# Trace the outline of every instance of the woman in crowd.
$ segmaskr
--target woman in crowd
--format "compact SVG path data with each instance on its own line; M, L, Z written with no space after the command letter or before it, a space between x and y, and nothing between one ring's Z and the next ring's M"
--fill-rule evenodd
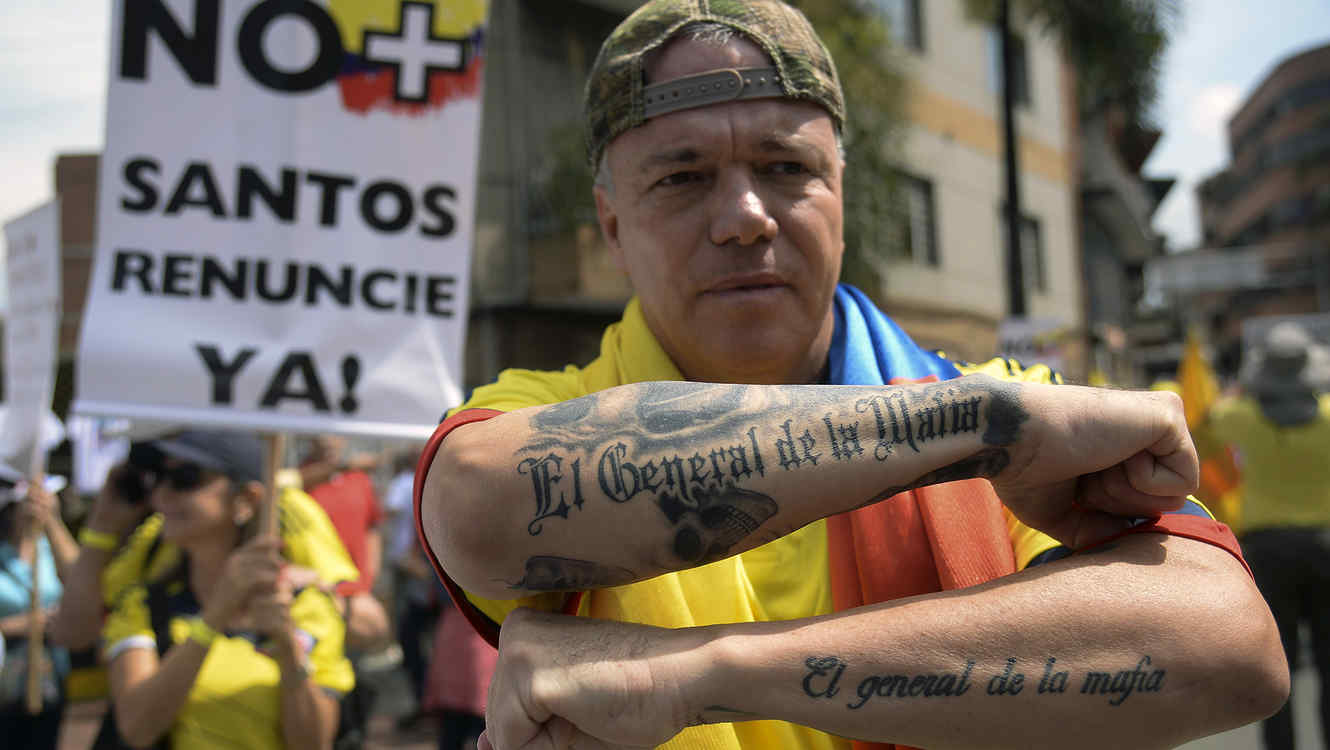
M38 618L43 625L62 594L61 582L77 553L75 542L61 519L57 497L42 487L27 484L8 466L0 468L0 638L5 647L3 678L0 682L0 738L6 748L55 748L64 707L63 679L69 668L67 651L45 644L41 661L34 659L28 641L33 618ZM26 707L26 672L33 663L42 664L42 709L34 715ZM33 611L30 605L35 571L41 609Z
M353 687L353 674L342 650L346 630L331 598L315 585L296 590L284 572L279 539L254 533L265 493L262 482L262 445L257 438L239 433L187 431L154 443L164 456L153 480L150 502L162 518L161 537L181 550L179 563L159 577L125 589L106 622L103 635L110 676L112 702L120 736L133 747L148 747L169 737L171 748L329 748L338 725L338 697Z

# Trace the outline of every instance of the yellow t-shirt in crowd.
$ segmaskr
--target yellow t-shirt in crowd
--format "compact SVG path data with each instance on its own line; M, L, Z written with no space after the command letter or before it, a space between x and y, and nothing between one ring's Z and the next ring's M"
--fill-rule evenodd
M672 628L746 622L786 620L828 614L833 611L825 520L819 520L775 541L702 567L665 574L632 584L590 591L582 598L579 615ZM565 401L619 385L651 381L678 381L684 378L647 328L637 299L630 302L620 323L609 326L603 336L600 356L584 368L570 366L557 373L516 369L504 371L495 383L477 389L470 400L456 410L483 408L505 411ZM809 750L848 749L848 741L814 729L779 721L755 721L688 728L661 747L671 750L698 748L734 750L741 748L803 748ZM470 601L497 623L519 606L558 611L567 597L561 592L507 600L488 600L467 594ZM1054 382L1060 381L1046 366L1023 369L1010 360L995 360L983 365L961 365L962 373L980 372L1011 380ZM1007 516L1018 567L1023 567L1034 557L1059 543Z
M1243 483L1243 502L1241 508L1241 527L1244 533L1264 528L1330 526L1330 394L1319 396L1319 413L1313 421L1303 425L1283 427L1265 417L1257 401L1247 397L1227 399L1213 406L1206 426L1213 436L1236 447L1239 452Z
M175 750L194 750L234 748L238 750L282 750L285 746L281 731L280 669L274 659L257 651L252 641L239 637L219 636L213 643L170 731L170 746ZM293 599L291 614L308 654L311 677L315 683L337 695L350 691L355 682L351 666L344 654L345 627L330 596L315 588L305 588ZM138 582L123 590L102 631L107 664L129 649L157 647L147 604L147 586ZM191 612L183 611L170 617L170 635L174 644L188 639ZM179 602L185 585L180 581L167 589L168 601Z
M278 503L278 526L284 543L283 554L293 564L313 569L324 583L331 585L339 582L356 580L359 575L326 513L313 498L299 489L289 487L282 490ZM104 569L101 580L103 601L108 610L114 607L121 593L134 584L156 579L174 567L179 560L180 550L168 542L158 541L162 520L160 515L154 514L137 527L126 542Z

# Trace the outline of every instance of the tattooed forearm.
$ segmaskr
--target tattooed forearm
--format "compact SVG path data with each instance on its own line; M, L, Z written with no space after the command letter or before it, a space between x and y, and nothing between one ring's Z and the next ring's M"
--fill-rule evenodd
M778 511L778 506L769 496L728 485L713 493L700 493L695 498L696 505L688 505L666 494L660 501L660 507L670 521L679 528L674 539L674 553L680 560L695 564L709 563L726 557L734 545L754 532Z
M762 527L781 512L779 500L769 494L772 477L822 466L887 462L901 449L918 454L932 444L956 437L978 437L987 448L867 501L877 500L904 489L959 479L996 476L1010 461L1003 446L1015 440L1025 418L1017 385L976 377L910 387L830 386L782 386L770 387L668 382L649 383L598 393L534 412L530 425L539 436L518 451L516 472L531 483L535 509L526 526L530 536L539 536L553 518L564 519L601 499L620 504L648 498L661 512L673 533L671 554L681 563L700 564L722 558L753 534L779 535Z
M804 660L801 690L808 698L823 700L844 700L846 709L859 710L872 701L947 698L960 697L974 689L974 695L1000 697L1021 695L1054 696L1077 691L1073 688L1079 684L1079 694L1103 697L1110 706L1120 706L1132 694L1162 692L1167 672L1153 664L1150 656L1144 655L1130 669L1087 670L1074 676L1071 671L1057 669L1058 658L1048 657L1040 668L1042 672L1037 682L1018 669L1021 665L1016 658L1008 658L1000 669L987 669L971 659L951 670L921 674L877 674L855 675L846 661L834 656L814 656ZM843 688L847 688L847 694L838 698Z
M985 378L983 384L966 381L948 381L916 390L897 389L871 395L855 402L856 413L871 413L875 430L874 457L886 461L899 446L906 446L919 453L921 444L947 437L983 431L983 443L992 446L1007 446L1015 442L1028 415L1021 404L1017 385Z
M1010 464L1010 456L1005 448L988 448L952 464L927 473L908 484L889 487L862 505L867 505L893 496L902 492L942 483L977 478L992 478L996 476Z
M632 571L621 567L554 556L535 556L527 560L523 579L510 585L511 589L538 592L565 591L578 591L626 584L637 580L638 576Z

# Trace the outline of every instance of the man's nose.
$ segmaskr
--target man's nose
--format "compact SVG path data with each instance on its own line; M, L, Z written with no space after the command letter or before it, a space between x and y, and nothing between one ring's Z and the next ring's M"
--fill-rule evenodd
M743 245L749 245L762 240L770 241L776 237L778 226L761 195L753 175L742 169L724 170L718 177L712 206L711 239L717 246L733 242Z

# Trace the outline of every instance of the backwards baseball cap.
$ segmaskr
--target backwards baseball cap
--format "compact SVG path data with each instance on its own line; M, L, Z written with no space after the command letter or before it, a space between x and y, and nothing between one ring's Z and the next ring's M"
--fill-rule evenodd
M803 13L779 0L651 0L618 25L602 45L586 83L584 107L588 156L592 169L596 168L607 145L618 135L654 117L678 110L736 100L773 97L803 100L820 105L830 114L839 132L844 125L845 111L841 87L832 58ZM730 27L764 50L772 67L719 70L646 85L645 73L647 57L675 37L682 28L703 21Z
M187 430L153 441L151 445L166 456L193 463L203 468L218 472L238 481L264 481L264 451L262 441L256 436L240 432L193 430Z

